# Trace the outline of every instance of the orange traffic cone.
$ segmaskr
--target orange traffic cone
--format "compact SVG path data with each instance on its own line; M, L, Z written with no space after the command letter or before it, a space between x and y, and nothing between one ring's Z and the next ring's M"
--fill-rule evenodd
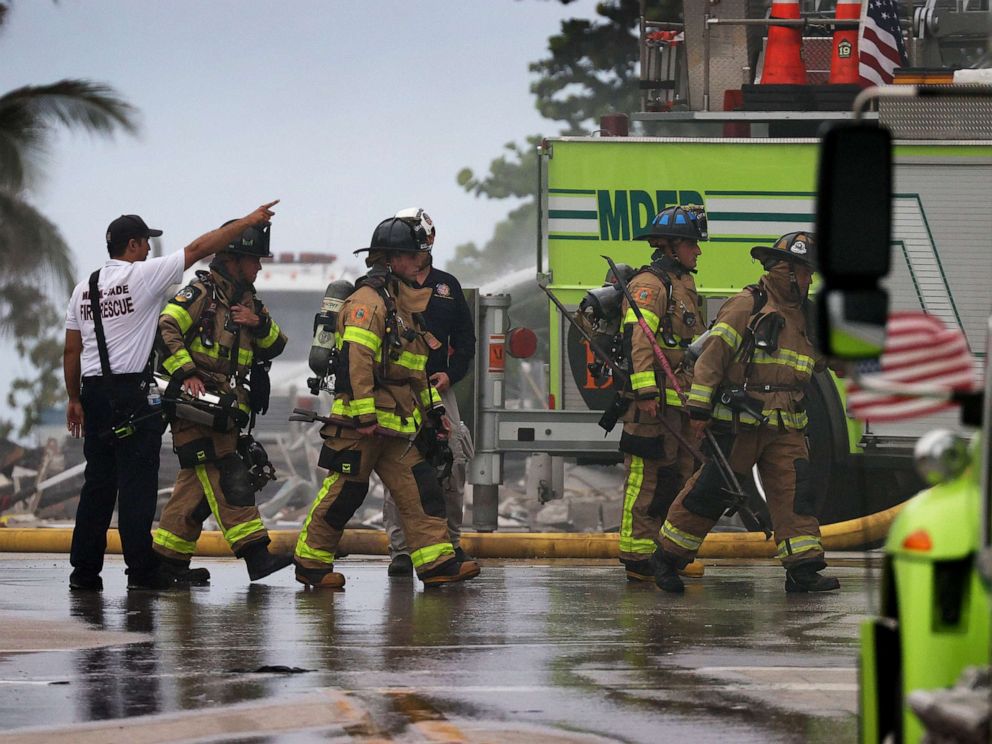
M807 72L801 55L802 31L799 27L772 26L768 27L768 35L761 84L807 84ZM800 19L799 0L773 0L770 14L770 18L789 19Z
M835 29L833 37L833 48L829 80L829 84L859 84L858 39L858 28L851 29ZM861 0L837 0L835 20L859 19L861 11Z

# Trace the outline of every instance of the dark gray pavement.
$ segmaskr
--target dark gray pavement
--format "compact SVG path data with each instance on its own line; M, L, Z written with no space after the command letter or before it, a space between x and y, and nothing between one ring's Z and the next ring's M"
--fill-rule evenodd
M162 594L126 591L121 558L108 557L102 594L69 594L66 556L0 554L0 742L71 741L420 741L843 742L856 738L856 657L858 624L870 611L877 571L874 556L831 556L843 590L825 595L785 595L782 569L768 562L709 563L704 578L689 580L683 597L626 582L618 565L608 561L484 561L482 576L466 584L425 591L414 579L388 579L384 558L344 559L337 565L349 580L345 592L305 592L286 571L250 586L242 563L223 559L196 561L213 572L212 586ZM258 670L264 667L293 667L307 671Z

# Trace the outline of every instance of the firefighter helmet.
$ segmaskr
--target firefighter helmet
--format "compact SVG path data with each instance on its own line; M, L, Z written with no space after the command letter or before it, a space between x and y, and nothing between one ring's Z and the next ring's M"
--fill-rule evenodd
M270 233L271 223L265 223L259 226L253 226L246 229L233 241L223 249L223 253L251 256L261 258L270 258L272 255L270 251ZM225 224L230 224L233 220Z
M396 217L390 217L379 223L374 231L369 246L352 252L356 254L366 251L380 251L385 253L400 252L422 253L430 251L430 247L426 242L419 239L415 227L404 219Z
M655 216L650 225L648 231L634 238L640 240L648 240L659 237L703 241L708 240L707 223L706 216L703 207L695 205L680 205L663 209Z
M804 265L812 270L816 270L816 252L815 235L804 231L799 231L783 235L771 246L758 245L752 248L750 252L752 257L760 261L766 269L779 260L785 260Z
M394 216L407 222L413 226L417 238L422 242L427 244L427 251L431 250L436 236L436 229L434 223L424 209L420 208L407 208L398 211Z

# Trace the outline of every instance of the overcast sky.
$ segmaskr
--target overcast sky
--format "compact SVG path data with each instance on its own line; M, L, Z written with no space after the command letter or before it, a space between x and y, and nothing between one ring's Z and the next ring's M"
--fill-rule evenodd
M596 0L579 0L567 6L551 0L504 0L254 1L16 0L0 37L0 91L72 77L107 82L140 111L141 134L108 141L80 133L57 136L48 157L47 178L30 201L59 226L74 253L80 279L106 259L103 235L110 220L121 213L139 213L151 226L162 228L165 252L178 250L200 234L273 198L282 199L273 228L273 251L328 251L343 257L366 245L376 222L405 206L425 206L439 228L435 252L443 265L462 241L483 242L513 203L475 199L456 185L455 176L464 165L483 173L504 144L532 134L557 134L557 124L541 119L534 107L528 63L546 57L547 41L565 17L594 17ZM15 362L0 363L0 391L24 368ZM0 415L10 415L1 400Z

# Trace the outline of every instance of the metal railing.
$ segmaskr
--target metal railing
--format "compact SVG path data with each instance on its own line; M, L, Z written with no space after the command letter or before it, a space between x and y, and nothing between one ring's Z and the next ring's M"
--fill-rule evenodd
M795 19L775 19L771 18L755 19L745 19L715 18L707 17L704 22L703 43L703 111L710 112L710 27L720 25L763 26L783 26L803 29L809 27L823 27L839 29L857 29L861 21L854 19L833 19L817 18Z

